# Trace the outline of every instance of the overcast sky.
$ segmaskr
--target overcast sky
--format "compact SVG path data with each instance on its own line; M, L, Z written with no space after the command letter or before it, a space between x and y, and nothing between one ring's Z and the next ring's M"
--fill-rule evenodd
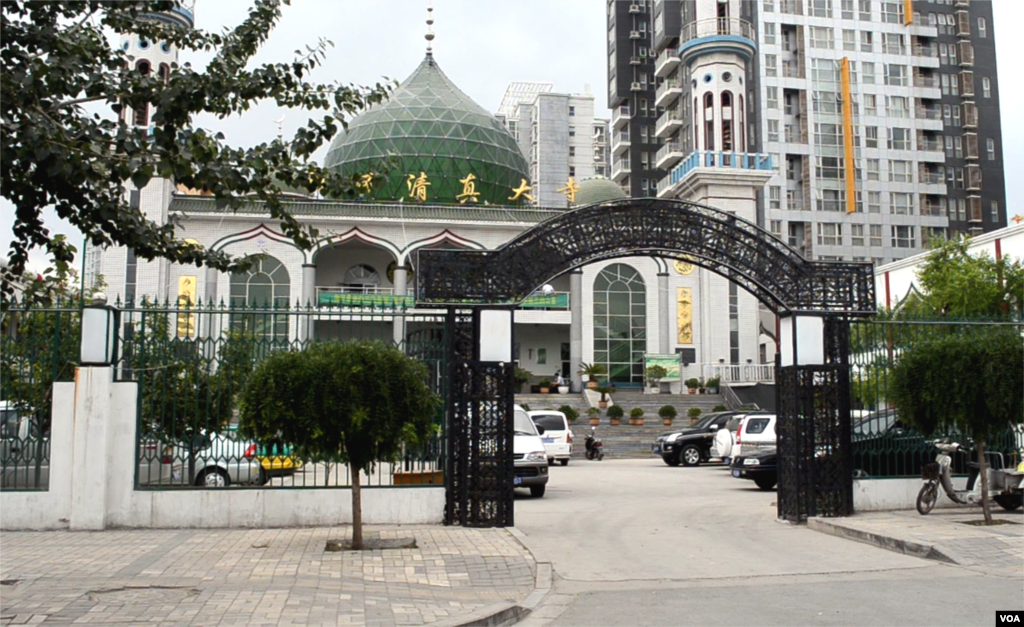
M434 55L441 68L465 92L487 110L496 110L509 81L545 81L554 83L557 92L583 93L589 88L594 95L596 115L608 118L606 79L607 73L605 3L601 0L434 0ZM325 64L311 77L314 81L371 84L387 77L403 81L423 58L426 9L424 0L384 0L373 2L350 0L292 0L293 5L284 7L282 19L256 61L291 61L294 51L323 37L332 41ZM990 29L996 35L1004 154L1007 185L1007 216L1024 213L1024 82L1012 68L1024 58L1024 38L1002 27L1024 23L1024 0L994 0L995 20ZM253 108L243 116L226 120L202 119L199 124L222 131L231 144L246 146L271 140L277 133L274 121L283 113L270 103ZM196 27L216 31L242 22L251 3L247 0L196 0ZM6 256L12 233L13 207L4 199L0 199L0 254ZM310 117L307 112L285 111L284 131L287 138ZM81 235L50 212L45 221L54 233L66 233L77 242ZM38 250L31 258L36 270L46 266ZM183 55L181 61L202 64L204 57Z

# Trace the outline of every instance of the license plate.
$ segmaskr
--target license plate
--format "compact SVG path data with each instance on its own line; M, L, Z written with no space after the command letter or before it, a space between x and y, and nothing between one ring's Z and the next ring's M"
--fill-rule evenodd
M654 445L652 445L652 452L655 453L659 453L660 451L660 446L656 444Z
M738 469L733 469L732 471L732 475L737 478L741 477L741 471Z
M517 477L514 478L514 485L521 485L522 481L522 478L517 476Z
M553 438L543 438L542 441L546 444L552 444L555 442Z

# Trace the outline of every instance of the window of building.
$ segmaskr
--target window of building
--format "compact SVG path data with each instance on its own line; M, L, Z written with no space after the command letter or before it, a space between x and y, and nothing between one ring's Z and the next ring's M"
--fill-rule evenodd
M570 105L568 108L568 115L571 117L575 116L575 107ZM645 51L645 48L641 48L642 51ZM645 56L642 53L641 56Z
M640 125L640 135L642 143L648 143L649 127L646 125Z
M957 202L957 208L959 219L960 221L964 221L967 219L966 212L966 201L963 199L955 199Z
M774 12L775 8L775 4L774 0L763 0L762 8L764 12Z
M955 136L953 138L955 151L955 155L958 159L963 157L963 144L961 136Z
M893 248L916 248L915 227L906 225L893 225L891 228L891 244Z
M781 186L774 185L769 187L769 204L771 209L781 209Z
M853 224L851 227L851 244L854 246L865 246L864 228L864 224Z
M876 181L880 180L880 160L875 158L867 158L867 180L872 181Z
M883 0L881 3L881 17L883 22L895 24L904 24L904 2L901 0Z
M810 26L810 48L830 49L834 49L834 32L832 28L828 27L824 27Z
M896 86L908 86L907 75L907 67L899 64L885 64L885 69L886 73L885 80L885 85Z
M888 117L899 118L904 118L909 117L909 99L904 96L886 96L886 108Z
M992 222L999 222L999 205L997 200L991 200L990 203L990 217Z
M569 155L570 157L574 157L575 155L575 148L574 146L570 146L569 149Z
M949 65L957 65L957 46L951 43L948 50L949 58Z
M832 17L832 0L809 0L809 11L811 16L818 17L824 17L828 18Z
M941 91L943 95L949 95L949 87L950 77L945 74L941 74L939 78L940 78L940 83Z
M569 126L569 128L568 133L570 137L574 137L576 134L575 127L573 126Z
M843 41L843 50L855 51L857 47L856 35L856 31L848 29L843 29L842 33Z
M995 142L993 138L986 138L986 145L987 159L991 161L991 160L995 160Z
M817 173L819 178L823 179L840 180L844 177L844 158L818 156L816 159Z
M869 225L869 246L882 246L882 225Z
M956 105L952 105L952 125L958 127L961 125L960 114L960 107ZM956 81L953 81L953 85L956 85Z
M770 232L777 237L781 238L782 232L782 220L770 220Z
M939 53L940 65L948 65L948 48L947 44L941 43L938 45Z
M813 81L820 83L837 83L839 79L839 74L834 60L826 59L812 58L811 77Z
M875 94L863 94L862 97L864 105L864 115L873 116L877 115L877 102Z
M889 160L889 182L898 182L909 183L913 182L912 177L912 169L911 171L912 162L901 160Z
M982 77L982 90L984 98L991 98L991 85L989 77Z
M817 244L825 246L838 246L842 245L842 224L838 223L817 223Z
M944 136L945 152L945 156L952 158L953 156L953 146L952 137L948 135Z
M858 0L858 16L860 20L865 21L871 21L871 0Z
M777 77L777 56L773 54L769 54L764 56L765 62L765 75L769 77Z
M779 120L768 119L767 122L768 142L775 142L779 141Z
M893 192L890 195L891 212L896 215L914 215L913 202L913 195L909 193Z
M617 383L639 383L643 381L644 355L647 346L646 311L646 288L640 273L627 264L612 264L603 269L595 279L593 288L594 306L594 362L605 367L609 381Z
M964 168L954 168L955 176L955 180L954 189L964 189Z
M878 126L865 126L865 148L878 148Z
M887 147L891 150L911 150L911 128L888 127L887 132Z
M873 52L873 33L870 31L860 31L860 43L861 51L866 52Z
M897 33L883 33L882 36L883 48L883 52L889 54L902 55L906 52L904 35Z
M764 22L764 41L763 43L767 45L776 44L777 26L775 23L769 22Z
M814 123L814 141L817 146L838 146L842 145L842 137L841 126L838 124Z
M979 38L987 38L987 26L986 21L984 17L977 17L977 26L978 34Z
M862 84L875 84L876 80L875 63L871 62L864 62L862 65Z
M778 98L778 88L776 87L770 86L766 88L766 107L770 109L779 109Z
M230 279L230 304L233 309L249 309L247 313L232 313L230 317L230 327L234 330L244 330L262 338L269 338L273 340L287 342L289 321L287 315L272 312L276 308L287 310L289 305L290 287L290 279L286 268L280 261L273 257L266 256L248 270L231 274ZM366 281L372 282L374 275L379 286L379 276L372 268L360 264L352 267L345 274L346 286L355 284L350 282L355 270L359 269L358 276L360 281L358 286L366 285Z
M855 0L841 0L841 19L854 19L854 14Z
M829 211L838 212L845 211L845 190L827 189L819 189L817 192L817 211Z

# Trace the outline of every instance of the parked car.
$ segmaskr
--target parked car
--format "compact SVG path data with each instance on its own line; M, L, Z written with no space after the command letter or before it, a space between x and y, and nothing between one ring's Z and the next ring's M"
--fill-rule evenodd
M257 443L257 449L256 456L268 478L291 476L295 474L296 470L302 467L303 463L301 459L292 455L292 447L282 443L273 443L269 444ZM228 427L228 432L233 434L237 433L238 423L231 423Z
M716 412L707 414L701 418L694 425L675 431L659 435L652 446L652 452L660 456L668 466L677 466L681 463L686 466L697 466L703 461L707 461L713 456L711 450L717 432L735 412Z
M736 412L731 416L723 427L719 429L715 436L715 440L712 449L712 456L721 458L726 463L739 453L739 449L736 445L736 436L739 426L744 418L749 415L762 414L766 414L769 412L759 411L753 411L749 412Z
M140 445L139 468L139 486L172 485L210 487L226 487L232 485L264 485L269 478L257 456L258 447L254 442L234 439L223 434L200 431L195 436L193 448L194 468L192 475L188 476L190 450L182 443L167 444L158 440L151 440Z
M733 477L753 480L760 490L769 490L775 487L778 481L777 460L777 451L774 447L754 451L749 456L736 456L731 463L731 469Z
M777 448L777 437L775 428L776 414L749 414L742 419L737 429L733 451L736 457L749 457L760 451Z
M538 498L543 497L549 479L547 453L541 437L545 432L544 428L536 425L527 412L517 404L514 408L514 487L529 487L532 496Z
M556 460L564 467L569 463L572 449L573 434L569 426L566 416L561 411L547 410L537 410L527 412L537 426L544 429L542 439L547 455L548 463L553 465Z

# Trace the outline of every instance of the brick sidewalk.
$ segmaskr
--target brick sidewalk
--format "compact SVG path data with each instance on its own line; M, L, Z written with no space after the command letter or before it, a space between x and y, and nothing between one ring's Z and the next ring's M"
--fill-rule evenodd
M48 532L8 532L2 533L0 625L39 624L165 625L169 626L396 625L451 624L502 602L519 603L534 591L536 565L530 553L506 530L427 526L372 526L363 532L385 538L415 538L418 549L324 553L325 541L350 537L351 527L248 530L123 530L90 533Z
M896 551L955 564L986 574L1019 578L1024 577L1024 516L1020 510L1010 513L999 508L993 509L993 517L1008 523L988 527L963 524L968 521L982 520L981 508L942 508L922 516L915 511L867 512L847 518L816 518L808 521L808 528L853 539Z

